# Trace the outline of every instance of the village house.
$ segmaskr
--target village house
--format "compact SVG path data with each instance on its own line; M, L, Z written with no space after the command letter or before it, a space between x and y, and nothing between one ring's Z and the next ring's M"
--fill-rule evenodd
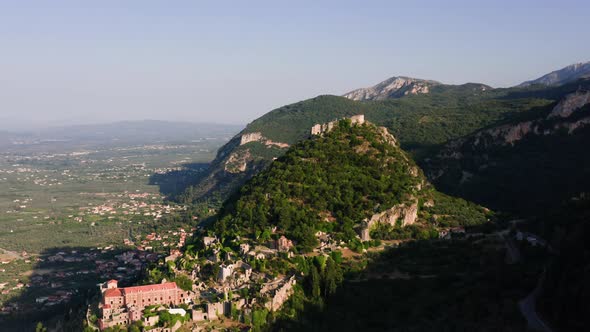
M226 281L228 277L234 276L234 283L239 284L249 281L252 274L252 267L248 264L242 261L238 261L233 264L221 265L217 278L218 282L222 283Z
M285 237L283 234L276 242L276 249L280 252L288 252L293 246L293 242Z
M182 256L182 254L179 249L174 249L170 251L170 255L166 257L165 258L165 262L171 261L175 261L178 258Z
M202 238L204 239L203 240L204 246L208 248L209 247L214 244L218 242L218 239L215 237L210 237L206 236Z
M245 243L243 243L239 245L240 250L240 254L242 255L246 255L250 250L250 248L249 244Z

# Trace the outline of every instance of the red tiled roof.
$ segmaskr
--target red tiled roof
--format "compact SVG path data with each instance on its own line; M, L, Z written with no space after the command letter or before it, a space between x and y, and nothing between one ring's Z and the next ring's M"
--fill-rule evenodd
M142 292L158 291L163 290L167 290L176 289L177 287L176 283L174 282L167 282L167 283L138 286L121 288L124 294L128 294Z
M118 281L114 279L110 279L112 280L107 281L107 284L116 283L118 283Z
M121 289L117 288L113 288L111 289L107 289L104 294L104 296L105 298L110 297L118 297L122 296Z

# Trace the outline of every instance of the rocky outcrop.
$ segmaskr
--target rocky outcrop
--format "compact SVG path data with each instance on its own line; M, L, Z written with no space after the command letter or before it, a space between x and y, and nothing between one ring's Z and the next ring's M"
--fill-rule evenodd
M590 117L586 117L588 118L584 118L577 121L568 123L562 126L568 130L568 134L571 134L576 130L581 127L583 127L589 124L590 124Z
M250 159L250 152L247 148L246 150L239 150L230 154L225 164L225 171L231 173L236 173L245 172L247 168L247 164Z
M505 125L494 128L477 134L476 139L475 145L478 145L483 135L488 135L495 139L502 141L503 144L514 144L514 142L521 140L525 136L535 129L534 128L531 121L519 123L512 125Z
M584 107L590 104L590 91L577 91L562 98L545 119L542 118L535 120L503 125L493 128L481 131L475 134L473 145L476 146L490 144L514 145L514 143L521 140L528 134L543 135L550 135L557 131L565 128L570 134L577 129L588 124L589 118L583 118L573 122L567 121L570 116ZM554 120L552 123L545 120Z
M358 89L345 94L342 96L349 99L358 101L375 100L382 100L390 98L398 98L408 95L412 95L429 93L432 86L439 85L440 83L436 81L418 79L399 76L401 77L393 77L378 84L372 87Z
M570 94L565 97L556 105L548 116L548 119L557 117L566 118L573 114L576 111L590 103L590 91L577 91L577 92Z
M386 142L394 146L398 146L398 143L395 137L389 132L387 128L383 127L379 127L378 129L379 129Z
M251 133L246 133L241 136L240 142L240 146L251 142L257 141L261 141L263 138L262 134L259 132L253 132Z
M275 146L279 148L288 148L290 145L287 143L280 142L276 142L266 138L259 132L253 132L251 133L247 133L243 134L240 138L240 146L253 142L259 142L267 146Z
M572 145L564 145L563 150L568 151L587 134L587 130L590 125L590 93L589 82L581 82L570 86L554 104L549 104L543 108L533 110L538 113L529 112L530 119L526 121L516 121L482 130L470 135L451 141L444 146L435 157L426 159L422 165L428 179L445 188L448 192L463 193L469 190L475 195L479 195L479 189L473 187L484 181L498 176L503 168L520 167L516 160L531 169L520 169L523 174L529 173L533 176L542 176L533 169L533 162L529 164L518 156L506 161L502 156L519 151L536 151L540 161L546 158L546 162L559 166L571 162L562 158L550 156L562 156L562 152L550 143L554 140ZM482 195L483 199L496 202L502 201L502 198L495 199L487 198ZM526 186L520 183L522 192L526 192ZM545 145L549 151L539 151ZM518 148L514 152L510 152L513 146ZM546 152L548 157L541 157ZM495 186L494 182L487 185ZM508 205L508 201L501 203Z
M395 205L391 208L380 213L374 214L369 220L365 222L361 231L361 240L365 241L370 240L370 230L377 224L388 224L394 227L399 220L400 227L403 227L414 224L418 216L418 200L414 200L409 203Z
M343 119L339 119L339 120L330 121L330 122L322 124L317 124L312 127L310 132L312 136L319 135L330 132L338 122L339 121ZM352 124L364 124L365 120L364 115L360 114L362 115L356 115L349 118L347 119L350 119Z
M283 149L290 147L291 146L287 143L280 142L276 142L268 139L266 140L262 143L268 147L270 146L274 146Z

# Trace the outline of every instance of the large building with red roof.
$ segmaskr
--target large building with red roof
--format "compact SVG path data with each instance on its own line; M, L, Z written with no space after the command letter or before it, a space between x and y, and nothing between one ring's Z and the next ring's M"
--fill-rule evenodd
M142 311L146 306L155 305L163 305L176 306L183 303L189 303L192 299L191 293L184 291L177 286L175 282L164 282L157 284L119 288L117 280L109 280L101 287L102 293L102 300L100 304L102 311L102 316L99 323L101 329L116 325L126 325L134 321L142 320Z

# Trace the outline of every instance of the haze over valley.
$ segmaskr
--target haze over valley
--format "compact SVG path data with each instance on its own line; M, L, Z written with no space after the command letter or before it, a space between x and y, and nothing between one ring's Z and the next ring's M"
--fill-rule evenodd
M166 332L203 331L589 331L590 158L585 149L590 140L590 45L580 41L578 32L590 29L586 3L573 1L472 4L468 2L405 4L380 1L279 4L263 1L230 4L129 2L78 3L60 0L54 3L37 2L28 7L16 2L0 4L0 31L4 41L0 87L0 331Z

